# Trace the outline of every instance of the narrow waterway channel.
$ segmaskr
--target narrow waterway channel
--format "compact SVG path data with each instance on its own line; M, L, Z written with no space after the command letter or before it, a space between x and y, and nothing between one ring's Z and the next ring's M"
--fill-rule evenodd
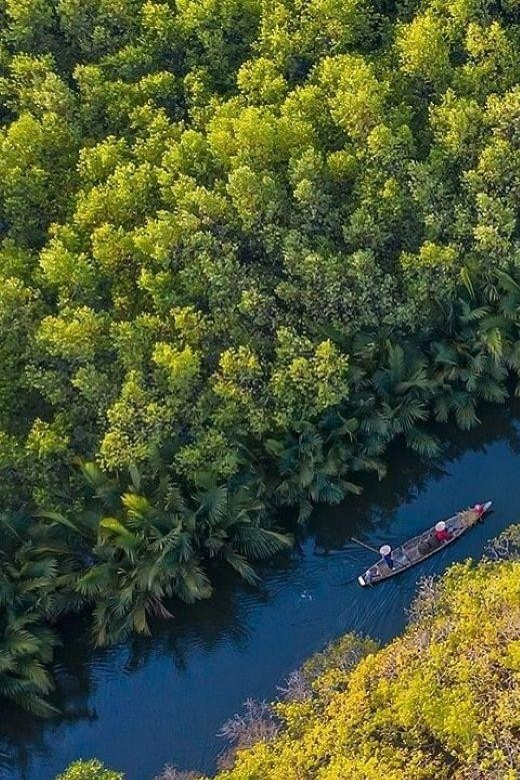
M108 651L92 651L82 620L73 621L63 629L64 644L55 662L61 718L44 724L27 717L3 713L0 741L0 776L6 780L50 780L75 758L98 756L111 767L126 771L128 780L150 780L165 764L211 772L222 743L216 735L222 723L239 709L246 698L270 699L276 695L277 685L309 655L340 634L354 630L386 642L402 630L418 577L441 572L452 562L483 555L487 540L520 518L520 407L516 404L507 409L489 409L480 414L484 424L472 432L453 436L446 428L446 451L434 465L396 448L390 454L389 476L382 482L367 481L363 496L336 507L325 507L316 512L310 532L290 554L264 566L262 587L253 590L227 578L217 584L215 598L194 607L177 609L175 621L159 626L151 640L138 640ZM397 544L439 518L475 500L494 500L495 511L487 520L445 551L412 570L376 588L360 589L354 577L374 559L370 552L346 543L352 534L377 547L383 542Z

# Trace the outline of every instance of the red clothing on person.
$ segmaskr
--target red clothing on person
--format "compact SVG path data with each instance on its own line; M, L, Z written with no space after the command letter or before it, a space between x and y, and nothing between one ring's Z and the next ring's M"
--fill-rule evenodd
M445 529L443 529L438 531L436 530L435 532L435 536L438 541L446 541L452 538L452 535Z

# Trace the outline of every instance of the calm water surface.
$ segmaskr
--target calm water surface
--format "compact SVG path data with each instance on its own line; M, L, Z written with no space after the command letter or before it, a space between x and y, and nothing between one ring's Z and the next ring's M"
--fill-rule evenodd
M317 512L308 536L288 555L264 567L262 588L252 589L227 578L217 584L216 597L200 606L177 609L175 621L159 626L152 640L138 640L110 651L92 651L82 620L75 620L62 629L66 647L59 653L55 667L62 718L46 725L23 716L1 713L0 776L3 780L50 780L75 758L97 756L113 768L126 771L128 780L150 780L165 763L210 772L223 743L216 735L222 723L236 712L247 697L272 699L281 681L304 659L341 633L356 630L386 642L402 630L418 576L442 572L452 561L481 556L488 540L520 517L520 406L508 410L492 409L482 414L483 425L477 430L452 439L448 428L441 432L448 442L443 458L433 465L394 448L391 454L389 476L381 483L367 480L363 497ZM352 534L377 547L384 542L396 545L438 519L477 500L494 500L495 510L488 520L443 552L422 565L376 588L362 589L355 583L355 576L374 560L371 552L346 543Z

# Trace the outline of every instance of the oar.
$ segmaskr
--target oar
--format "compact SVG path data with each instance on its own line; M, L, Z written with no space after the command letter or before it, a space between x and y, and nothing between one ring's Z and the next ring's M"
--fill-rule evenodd
M370 550L380 556L381 555L380 551L351 536L351 541L352 541L364 547L365 548ZM399 561L394 561L394 565L395 565L399 568L407 568L407 564L398 562Z
M380 555L380 551L370 546L354 537L351 537L351 541L352 541L377 554Z
M380 551L372 547L354 537L351 537L350 540L351 541L379 555L380 555ZM357 581L357 577L348 580L344 582L340 583L340 586L348 584Z

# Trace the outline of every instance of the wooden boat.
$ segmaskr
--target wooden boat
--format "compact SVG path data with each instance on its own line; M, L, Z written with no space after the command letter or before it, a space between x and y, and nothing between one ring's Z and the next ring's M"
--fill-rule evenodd
M452 537L444 541L438 541L435 536L435 525L429 528L419 535L411 539L401 546L394 549L391 554L394 565L391 569L382 557L362 575L358 576L358 583L363 586L375 584L401 573L426 559L443 549L461 536L474 525L483 519L492 506L492 502L488 501L484 504L462 511L445 520L446 528Z

